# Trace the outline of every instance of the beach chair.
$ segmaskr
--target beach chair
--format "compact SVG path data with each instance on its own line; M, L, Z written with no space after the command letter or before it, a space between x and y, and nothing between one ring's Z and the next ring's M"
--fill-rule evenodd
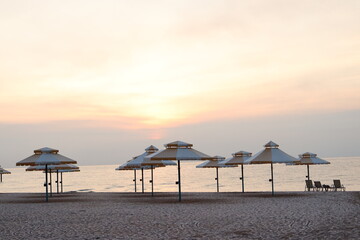
M311 188L314 192L315 189L313 185L313 184L312 180L305 180L306 183L305 188L305 192L306 190L310 191Z
M341 189L341 190L345 191L346 187L345 189L344 185L341 184L340 180L333 180L334 183L331 188L335 191L337 191L337 189Z
M321 189L322 192L324 189L320 181L314 181L316 191L319 191Z

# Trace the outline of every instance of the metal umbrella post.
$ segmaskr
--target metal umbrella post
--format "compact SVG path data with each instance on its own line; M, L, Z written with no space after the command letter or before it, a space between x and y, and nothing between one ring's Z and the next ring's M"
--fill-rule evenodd
M49 182L50 188L50 195L52 198L52 171L51 169L49 174L50 176L50 184Z
M142 181L142 193L144 193L144 170L142 167L141 171L142 175L141 183Z
M135 193L137 192L137 188L136 177L136 169L134 169L134 180L133 178L134 183Z
M153 167L151 164L151 180L150 180L152 191L152 196L154 196L153 185Z
M45 168L45 177L46 175L45 180L46 194L46 202L48 202L48 166L46 163Z
M57 176L56 182L57 186L57 194L59 194L59 171L58 169L56 173L58 174L56 174Z
M178 160L178 180L177 185L178 183L179 197L179 202L181 202L181 181L180 166L180 160Z
M307 176L306 176L308 180L309 181L310 181L310 177L309 168L309 164L307 164ZM310 191L310 188L308 188L308 191Z
M309 166L308 164L307 166L307 177L309 181L310 179Z
M273 163L271 163L271 179L268 181L271 181L272 185L272 196L274 196L274 186L273 171Z
M60 177L61 175L61 182L60 180L61 186L61 193L63 193L63 174L62 171Z
M215 178L217 182L217 192L219 192L219 182L218 171L218 167L216 167L216 178Z
M241 164L241 173L242 187L242 191L244 194L244 177L243 164Z

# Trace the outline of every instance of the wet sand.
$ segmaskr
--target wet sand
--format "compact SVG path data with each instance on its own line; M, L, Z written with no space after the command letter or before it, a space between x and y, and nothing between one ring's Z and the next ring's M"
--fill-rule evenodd
M44 203L44 194L34 193L22 193L0 194L0 239L360 239L360 192L288 192L277 193L275 197L268 193L183 193L183 202L177 202L177 193L156 193L152 198L150 194L132 193L65 193L60 195L54 194L48 203Z

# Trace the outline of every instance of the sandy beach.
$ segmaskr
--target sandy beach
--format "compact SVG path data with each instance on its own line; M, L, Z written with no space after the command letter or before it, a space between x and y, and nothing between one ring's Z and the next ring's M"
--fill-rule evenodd
M183 193L183 202L178 203L176 193L156 193L155 197L151 197L148 193L82 193L74 192L52 197L49 203L44 203L44 194L34 193L20 193L0 194L0 239L7 239L360 239L360 192L282 192L273 197L268 193Z

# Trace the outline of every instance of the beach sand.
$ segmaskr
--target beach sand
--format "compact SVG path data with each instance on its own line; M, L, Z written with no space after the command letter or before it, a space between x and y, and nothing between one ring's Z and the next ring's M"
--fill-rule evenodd
M22 193L0 194L0 239L360 239L360 192L282 192L273 197L268 193L183 193L183 202L177 202L177 193L155 193L154 198L148 193L83 193L73 192L53 196L48 203L44 203L44 194L34 193Z

